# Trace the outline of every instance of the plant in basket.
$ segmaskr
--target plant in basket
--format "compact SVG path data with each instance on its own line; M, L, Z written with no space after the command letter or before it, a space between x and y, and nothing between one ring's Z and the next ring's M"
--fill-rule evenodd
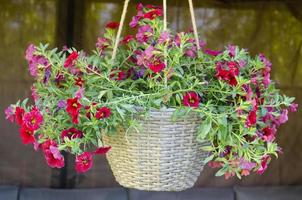
M59 168L64 167L64 158L61 152L65 151L75 155L75 169L79 172L85 172L92 167L93 156L108 153L109 162L118 181L125 186L154 190L180 190L193 185L203 165L207 163L211 167L218 168L216 175L228 178L234 176L246 176L253 172L261 174L265 171L272 156L276 156L282 151L276 141L277 128L288 120L287 113L296 111L298 105L293 102L294 98L282 95L270 78L272 63L262 54L251 56L247 50L231 45L220 51L208 50L205 42L199 40L192 31L176 33L166 28L162 16L164 12L162 7L138 4L137 13L132 19L129 26L138 31L134 34L125 36L119 40L118 32L122 25L114 22L106 24L104 36L97 38L96 49L90 54L71 48L65 50L47 49L47 45L29 46L26 53L30 73L36 80L32 88L33 105L28 105L27 100L9 106L6 111L7 119L20 125L20 135L24 144L33 144L36 150L41 149L49 166ZM132 170L138 170L137 177L130 174L126 179L122 179ZM196 176L194 180L187 174L191 171ZM163 186L169 182L175 185Z

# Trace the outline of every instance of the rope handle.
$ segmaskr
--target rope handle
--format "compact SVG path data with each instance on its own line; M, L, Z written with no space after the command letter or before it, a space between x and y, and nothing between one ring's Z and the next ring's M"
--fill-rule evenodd
M117 34L114 45L112 56L112 62L116 57L116 55L119 42L121 35L122 30L124 23L127 11L127 10L129 3L130 0L125 0L122 13L119 25Z
M121 17L120 22L118 29L117 35L115 41L112 56L112 60L114 60L116 58L117 50L119 42L121 35L122 30L124 23L127 11L127 10L130 0L125 0ZM188 0L190 10L192 25L193 25L193 29L197 50L200 50L200 48L198 34L195 16L194 11L193 3L192 0ZM167 0L163 0L163 7L164 25L164 31L168 30L167 29Z

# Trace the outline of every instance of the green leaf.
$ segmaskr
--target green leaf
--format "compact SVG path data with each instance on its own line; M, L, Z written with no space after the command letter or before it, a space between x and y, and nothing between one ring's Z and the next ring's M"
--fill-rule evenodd
M206 158L203 162L203 164L207 164L209 161L213 160L214 156L214 154L212 154Z
M199 141L203 141L206 137L210 131L212 127L212 122L210 118L207 118L206 120L202 122L202 123L198 129L197 136L197 140Z
M215 176L221 176L225 174L228 170L228 166L226 164L225 166L221 168L221 169L216 172Z

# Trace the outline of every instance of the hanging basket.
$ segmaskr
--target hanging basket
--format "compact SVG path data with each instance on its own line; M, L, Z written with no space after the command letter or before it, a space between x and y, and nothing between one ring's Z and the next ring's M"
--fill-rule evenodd
M201 121L196 115L192 115L182 120L172 121L172 115L175 109L167 109L163 108L159 110L152 110L146 120L138 119L142 127L140 131L131 131L126 134L125 131L120 130L115 134L111 136L104 136L104 144L112 147L111 151L106 155L116 180L123 186L142 190L155 191L181 191L192 187L203 169L203 161L209 154L202 151L201 147L208 144L201 144L196 141L197 128Z

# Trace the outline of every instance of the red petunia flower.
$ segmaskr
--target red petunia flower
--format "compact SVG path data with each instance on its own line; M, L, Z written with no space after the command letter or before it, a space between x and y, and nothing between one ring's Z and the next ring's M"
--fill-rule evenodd
M239 70L238 65L236 62L232 61L224 63L218 62L216 65L216 74L215 76L220 79L227 81L231 86L236 86L237 84L237 80L236 78L239 74Z
M56 142L52 140L49 139L45 141L41 146L44 153L44 155L48 165L49 166L52 168L60 168L64 167L65 163L64 162L64 158L63 156L60 152L58 148L58 146Z
M79 56L77 52L72 52L67 58L65 61L64 66L66 68L72 67L75 63L75 62L78 58L78 56Z
M22 139L23 144L28 145L26 144L35 143L34 131L24 126L23 125L20 129L20 136Z
M183 102L184 106L186 106L196 108L199 106L200 99L197 93L195 92L189 92L185 94L183 98Z
M257 110L253 109L252 112L251 110L247 117L246 124L247 127L251 127L255 125L257 121Z
M61 137L64 142L64 139L65 137L69 139L82 138L83 136L83 132L75 128L68 128L70 129L63 130L61 133Z
M74 79L75 83L75 85L80 86L78 87L82 87L84 83L84 80L80 77L78 77Z
M20 107L16 107L15 112L15 117L17 124L22 125L23 123L23 118L25 111L24 109Z
M110 109L106 107L101 107L103 108L98 108L95 116L97 119L102 119L107 118L111 115L111 111Z
M166 66L165 63L158 60L152 63L149 63L148 66L154 73L158 73L162 71Z
M127 44L134 39L133 35L128 35L126 36L122 39L121 44Z
M71 99L67 99L67 103L66 110L68 114L72 117L72 120L74 124L78 124L78 120L79 112L82 106L78 100L78 98L75 98Z
M110 22L106 24L105 28L112 29L117 29L119 27L119 23L117 22Z
M94 153L95 154L105 154L112 148L109 146L107 147L101 147L96 149Z
M92 168L93 162L93 158L91 153L89 152L85 152L81 154L76 156L75 164L75 168L78 173L83 173L87 171Z
M144 14L144 18L147 19L153 20L154 18L159 17L163 15L163 11L160 9L154 9L156 10L152 10Z
M24 126L32 131L34 131L40 128L40 124L41 125L43 121L43 117L41 113L38 109L34 108L29 112L24 114L23 121L23 126Z
M110 79L115 80L121 81L126 79L127 77L125 72L120 70L115 69L113 70L112 71L110 75Z

